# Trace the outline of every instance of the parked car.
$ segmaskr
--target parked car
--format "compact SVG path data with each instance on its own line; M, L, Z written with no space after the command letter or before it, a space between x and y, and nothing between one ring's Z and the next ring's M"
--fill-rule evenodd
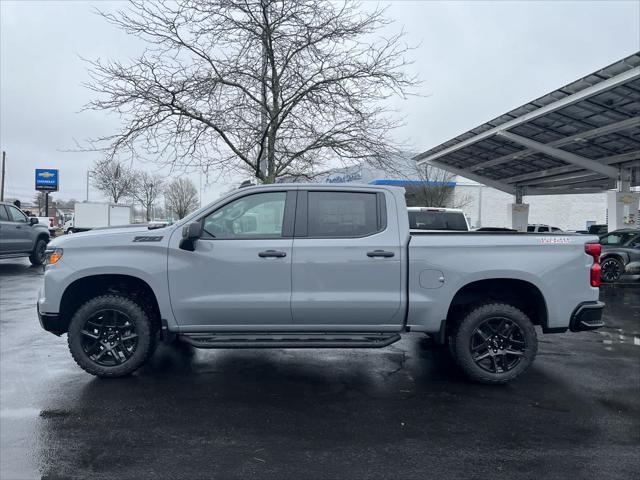
M7 202L0 202L0 258L8 258L28 256L30 261L34 265L41 265L45 258L45 252L47 244L50 239L48 225L41 225L37 217L29 217L17 207Z
M408 207L409 225L410 229L415 230L441 230L468 231L469 227L466 216L462 210L458 209L429 207Z
M561 228L551 226L544 224L529 224L527 227L527 233L555 233L562 232Z
M508 233L410 231L403 189L387 186L276 184L239 189L170 226L157 229L133 226L58 237L51 242L37 309L43 328L58 335L68 332L68 344L73 358L86 372L103 377L118 377L135 371L149 359L159 337L168 342L174 339L202 348L385 347L397 341L405 331L429 333L439 344L447 343L460 368L472 379L492 384L508 382L524 372L533 361L537 350L536 324L546 333L599 329L604 304L599 301L599 239L576 235L561 237Z
M625 274L640 274L640 229L619 229L601 236L599 241L602 246L601 263L601 277L604 282L613 282L617 281Z

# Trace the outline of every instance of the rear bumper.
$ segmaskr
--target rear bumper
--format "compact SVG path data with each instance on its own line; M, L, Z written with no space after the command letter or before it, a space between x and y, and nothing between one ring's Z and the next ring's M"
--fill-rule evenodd
M43 329L56 335L59 336L67 331L67 326L63 324L62 320L58 314L45 314L40 312L39 304L37 304L37 311L40 324Z
M574 311L571 317L569 328L573 332L592 330L602 327L604 323L602 320L602 315L605 304L599 301L594 302L586 302L579 305Z

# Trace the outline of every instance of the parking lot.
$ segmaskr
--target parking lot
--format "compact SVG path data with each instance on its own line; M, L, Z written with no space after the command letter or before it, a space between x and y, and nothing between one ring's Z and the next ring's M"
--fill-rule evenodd
M380 478L637 478L640 455L640 289L635 282L602 288L607 327L595 332L542 336L538 358L529 372L508 386L495 387L471 384L454 368L444 349L433 346L424 335L411 335L388 348L373 350L242 350L196 351L177 346L161 346L147 367L127 379L99 380L78 369L68 353L65 337L58 338L40 329L34 306L43 271L24 260L0 260L1 479L36 478Z

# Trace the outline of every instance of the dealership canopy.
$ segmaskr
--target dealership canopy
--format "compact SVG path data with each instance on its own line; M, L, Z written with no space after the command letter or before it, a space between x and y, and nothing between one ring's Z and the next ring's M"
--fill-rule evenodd
M426 162L454 173L511 194L538 195L569 193L593 193L615 188L617 180L628 181L634 186L640 185L640 63L640 51L628 57L511 111L413 158L420 163Z

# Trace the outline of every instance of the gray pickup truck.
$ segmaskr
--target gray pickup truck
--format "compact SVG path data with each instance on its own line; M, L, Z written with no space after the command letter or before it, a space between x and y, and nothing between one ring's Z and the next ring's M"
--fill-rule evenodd
M602 305L598 300L600 246L596 237L502 232L410 232L403 189L384 186L275 185L243 188L201 209L176 224L162 228L133 227L98 230L53 240L47 253L44 282L37 304L41 327L58 335L68 332L69 351L83 370L100 377L117 377L131 373L145 363L159 341L182 341L200 348L386 347L399 339L404 332L424 332L449 348L457 363L471 379L488 383L505 383L525 371L537 353L536 324L546 333L595 329L601 326Z
M34 265L40 265L44 262L46 246L50 238L50 233L48 227L48 222L46 225L40 224L38 218L33 217L29 217L17 207L7 202L0 202L0 258L29 257L30 262Z

